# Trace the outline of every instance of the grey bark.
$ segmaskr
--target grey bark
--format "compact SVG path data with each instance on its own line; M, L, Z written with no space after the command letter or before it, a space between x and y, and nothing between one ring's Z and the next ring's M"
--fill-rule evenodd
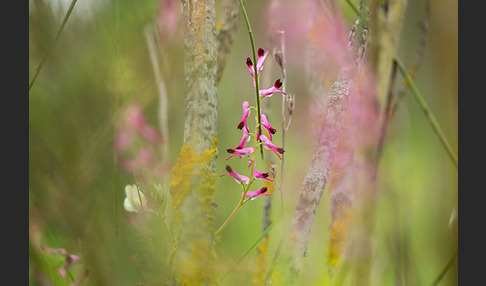
M190 0L182 0L182 9L185 26L185 37L184 41L185 51L185 62L184 66L185 72L186 104L186 116L184 130L184 144L193 146L196 152L200 154L205 150L209 149L216 134L217 112L216 63L215 22L215 5L214 0L203 1L205 2Z
M186 113L183 144L190 146L199 156L211 148L217 132L217 110L216 59L215 4L214 0L199 1L191 0L181 0L184 25L185 79L185 103ZM180 215L180 221L176 227L177 239L177 245L175 261L176 273L179 278L175 280L180 283L180 277L200 285L213 285L215 280L214 263L214 220L211 210L210 201L214 187L211 182L211 177L214 173L215 163L214 157L209 163L197 164L191 178L186 178L191 181L190 192L179 207ZM186 269L190 260L191 269Z

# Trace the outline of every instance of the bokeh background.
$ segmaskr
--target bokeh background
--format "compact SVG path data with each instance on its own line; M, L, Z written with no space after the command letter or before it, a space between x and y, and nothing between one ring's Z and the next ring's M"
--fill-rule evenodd
M52 50L29 95L29 242L39 247L62 248L80 257L69 270L74 279L90 271L82 285L161 285L168 272L164 266L171 255L170 242L160 220L124 210L125 186L142 181L153 183L144 187L164 190L170 179L170 168L176 164L182 144L185 114L183 34L181 20L160 38L163 48L159 60L167 91L167 111L169 136L163 140L170 150L165 159L159 144L141 140L135 144L152 146L155 163L137 173L127 172L121 165L122 159L135 155L136 149L120 153L114 147L120 125L126 118L128 106L139 106L148 124L159 129L159 94L144 32L148 26L155 28L169 1L86 0L78 1L54 50L52 44L59 26L70 4L69 0L29 0L29 79L44 55ZM435 279L457 248L457 229L453 218L457 216L458 173L411 93L406 92L391 122L378 172L378 191L374 232L373 285L428 285ZM455 151L458 145L458 1L438 1L430 0L430 26L422 62L414 79ZM295 95L295 109L286 138L285 169L285 193L282 201L278 191L273 196L272 217L292 216L304 178L309 167L318 134L326 93L320 99L312 95L306 76L305 56L294 42L287 50L288 61L286 91ZM235 128L241 117L241 101L254 101L254 90L245 63L246 57L251 57L251 48L244 20L240 17L239 26L218 91L218 148L220 153L216 161L216 173L225 173L226 149L236 146L242 136ZM220 274L228 273L221 285L251 285L256 271L256 250L252 250L235 268L229 269L261 236L264 198L259 198L246 205L224 230L216 248ZM326 285L330 282L327 264L330 221L329 192L325 190L312 230L302 273L299 278L301 285ZM406 65L412 61L421 36L419 25L425 14L425 0L409 1L397 54ZM42 285L46 279L54 281L55 285L66 285L56 269L65 262L58 256L41 251L30 253L30 285ZM217 205L216 226L222 224L238 202L240 189L229 177L217 177L214 201ZM267 30L269 1L246 1L257 47L270 48ZM267 100L265 108L274 127L280 130L281 96L277 94ZM271 53L266 61L262 76L263 86L269 86L282 75ZM442 280L440 285L457 285L457 259ZM349 28L355 15L346 1L336 1ZM268 251L270 258L285 225L277 223L273 229ZM232 168L242 170L246 163L233 158ZM220 17L223 1L217 1L216 18ZM278 130L273 143L282 144ZM336 77L335 71L329 71L329 83ZM306 17L295 16L296 25ZM181 3L173 1L177 14ZM164 160L162 168L156 163Z

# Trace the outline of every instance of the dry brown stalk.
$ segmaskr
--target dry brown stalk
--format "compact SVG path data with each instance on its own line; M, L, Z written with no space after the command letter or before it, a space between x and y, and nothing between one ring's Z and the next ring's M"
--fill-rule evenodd
M240 8L238 0L228 0L224 1L223 8L223 14L221 22L217 25L221 25L220 29L217 32L216 40L217 50L217 68L216 79L217 85L221 80L224 70L234 39L237 30L239 18L241 13L241 8Z

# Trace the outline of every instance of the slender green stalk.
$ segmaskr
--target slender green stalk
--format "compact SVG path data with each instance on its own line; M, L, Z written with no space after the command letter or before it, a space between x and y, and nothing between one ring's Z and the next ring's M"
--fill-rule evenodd
M114 208L115 230L115 234L117 237L119 231L118 220L118 198L117 181L117 177L118 155L114 149L113 154L113 165L112 163L113 171L113 181L114 203ZM116 57L116 61L119 69L121 70L119 63L120 56L118 46L119 48L120 41L119 34L120 36L119 21L119 5L118 0L115 2L116 12L115 18L116 24L116 40L115 45ZM119 90L118 86L115 90L115 101L112 119L117 119L116 114L119 108L120 103ZM116 129L113 129L113 137L114 143L116 140L117 133Z
M70 5L66 13L62 22L56 35L52 46L44 56L38 65L35 70L35 73L29 84L29 94L32 87L35 82L38 75L44 64L51 52L54 48L62 31L63 31L65 25L67 21L70 16L73 9L77 1L78 0L72 0Z
M440 126L435 117L429 108L426 102L410 76L407 72L400 60L395 56L395 61L399 70L404 78L406 84L409 88L416 99L433 128L454 164L458 168L458 161L457 157L453 151L444 134Z
M248 192L251 185L254 181L253 173L254 165L254 160L252 160L251 169L251 175L249 184L245 187L243 193L242 192L242 197L237 205L233 211L223 224L221 225L215 233L215 235L218 235L225 227L231 220L236 214L239 210L248 200L246 197L246 193Z
M218 235L225 227L238 211L241 207L243 204L244 198L245 198L243 195L240 201L236 207L230 215L226 220L219 228L215 233L215 235Z
M361 13L355 5L349 0L345 0L345 1L356 14L361 18L362 18L361 15Z
M433 286L437 285L447 272L451 267L455 261L458 255L458 251L456 250L447 263L443 268L432 284Z
M228 271L220 278L220 282L229 274L231 270L243 260L258 244L267 234L275 225L278 221L278 219L270 225L260 236L252 245L238 260L232 267L229 271Z
M261 123L260 105L259 88L259 82L257 65L257 61L255 49L254 40L251 27L247 13L244 5L242 0L239 0L240 5L243 13L248 30L249 35L251 43L253 60L254 65L255 81L256 98L257 106L257 112L258 126L259 134L262 134ZM263 145L260 150L261 150L261 155L263 160Z
M361 11L354 3L349 0L345 0L345 1L352 10L356 13L360 20L360 25L366 25L368 24L368 20L364 17L362 12Z

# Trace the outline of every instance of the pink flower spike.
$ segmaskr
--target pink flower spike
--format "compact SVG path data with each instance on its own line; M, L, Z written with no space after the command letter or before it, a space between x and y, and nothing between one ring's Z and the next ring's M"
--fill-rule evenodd
M254 153L254 148L252 147L246 147L248 148L238 149L229 149L231 148L226 149L228 153L233 154L225 159L227 160L234 156L239 156L239 158L241 158L250 154Z
M226 165L226 169L228 173L226 173L219 176L224 176L228 175L232 177L238 183L244 182L247 186L249 184L250 180L249 178L234 171L232 169L229 165Z
M273 128L269 123L265 115L266 114L261 113L261 117L262 125L268 130L270 138L270 142L271 141L273 140L272 135L276 133L276 129Z
M286 95L286 93L278 89L282 86L282 82L278 78L277 80L273 86L267 89L263 89L259 91L260 98L265 96L270 97L276 92L279 92L285 95Z
M143 126L138 130L141 135L149 141L153 143L160 143L162 142L162 138L160 132L152 126L146 124Z
M237 127L237 129L243 129L244 126L248 133L249 132L249 128L247 125L247 119L250 113L249 104L249 102L248 101L244 101L242 105L243 113L242 118L240 122Z
M245 196L251 198L251 200L253 200L257 198L259 196L263 196L263 195L267 196L271 195L270 193L266 193L268 188L266 187L264 187L259 190L255 191L248 191ZM243 197L243 192L242 195Z
M256 179L260 179L267 180L272 182L275 180L268 178L269 177L269 173L268 172L266 173L259 172L259 171L255 169L253 170L253 174L255 178Z
M263 64L269 52L268 49L266 52L264 49L260 48L258 50L257 70L259 74L262 69L263 69Z
M235 149L243 149L245 144L250 141L250 137L248 132L246 128L243 129L243 134L241 140L239 144Z
M122 152L126 150L130 145L132 141L132 135L128 131L121 128L118 128L118 129L114 145L115 150Z
M130 126L133 129L138 131L139 130L145 125L145 118L142 110L139 106L135 105L130 105L126 110L126 114L125 121L129 127Z
M265 149L273 151L279 157L282 161L282 159L279 154L284 154L285 150L282 148L278 147L271 142L265 135L261 135L260 138L260 140L262 140L264 145L263 145Z

